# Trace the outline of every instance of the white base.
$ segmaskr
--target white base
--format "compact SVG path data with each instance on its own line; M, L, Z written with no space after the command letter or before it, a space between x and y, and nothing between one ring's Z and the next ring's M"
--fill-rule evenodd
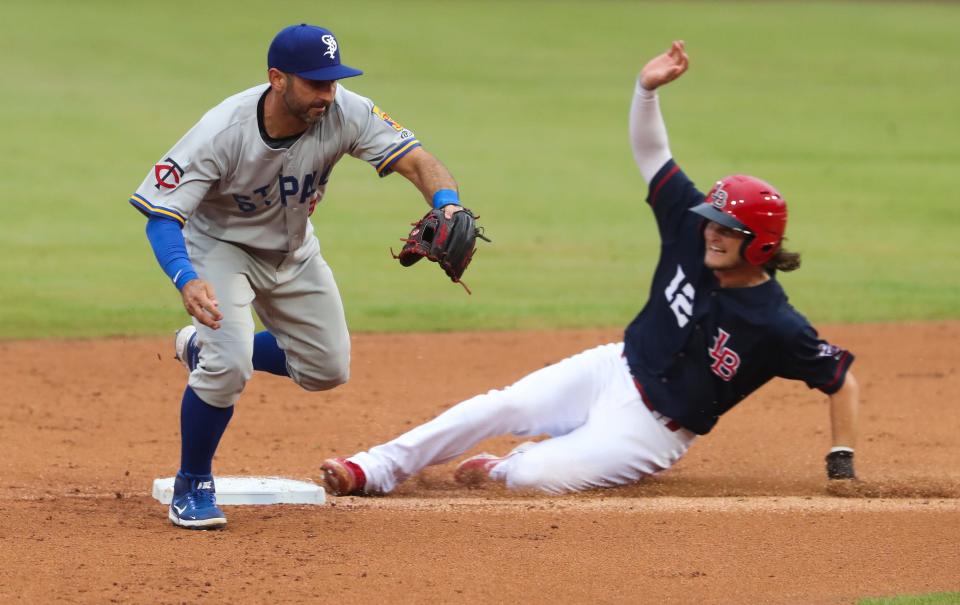
M215 477L217 505L256 505L279 504L299 504L320 505L325 504L325 493L324 488L308 481L301 481L277 477ZM170 504L173 494L174 477L154 479L152 496L163 504Z

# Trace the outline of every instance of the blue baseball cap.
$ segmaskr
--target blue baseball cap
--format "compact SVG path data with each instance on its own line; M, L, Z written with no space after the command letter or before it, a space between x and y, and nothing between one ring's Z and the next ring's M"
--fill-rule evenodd
M341 64L339 44L333 33L321 27L305 24L287 26L275 36L268 50L268 68L275 68L283 72L293 74L306 79L323 81L336 80L361 75L363 71Z

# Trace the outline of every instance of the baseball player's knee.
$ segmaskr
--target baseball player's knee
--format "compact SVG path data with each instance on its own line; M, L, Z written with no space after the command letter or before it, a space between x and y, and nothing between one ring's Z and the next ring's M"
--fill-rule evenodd
M310 391L319 391L332 389L347 382L349 378L349 355L330 358L322 365L311 365L302 369L294 374L294 380L304 389Z
M332 389L347 382L349 377L347 373L343 373L332 377L308 375L301 376L297 383L304 389L308 391L320 391Z
M191 375L189 382L191 386L202 400L212 406L219 407L229 407L236 403L247 382L253 374L252 356L244 354L243 350L233 350L231 351L218 351L216 356L208 355L203 357L201 362Z
M557 494L573 491L565 486L563 481L558 481L558 478L551 475L542 468L527 464L516 464L505 475L505 483L509 489L519 491L538 491Z
M327 341L324 345L307 348L287 349L287 368L293 381L304 389L310 391L329 390L347 382L349 378L351 352L349 338L347 337L337 342Z
M190 384L198 396L204 403L216 408L228 408L236 404L240 396L240 392L226 392L213 390Z
M590 473L584 473L585 469L580 468L574 463L555 461L536 453L528 452L511 457L503 465L496 467L495 471L500 471L508 489L520 491L537 491L555 494L569 493L596 486L593 482L584 478Z

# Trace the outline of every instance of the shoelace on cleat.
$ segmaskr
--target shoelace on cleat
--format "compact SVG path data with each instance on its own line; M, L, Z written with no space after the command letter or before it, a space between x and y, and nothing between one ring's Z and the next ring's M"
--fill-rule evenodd
M215 492L211 490L192 489L187 494L188 501L196 508L204 508L216 506Z

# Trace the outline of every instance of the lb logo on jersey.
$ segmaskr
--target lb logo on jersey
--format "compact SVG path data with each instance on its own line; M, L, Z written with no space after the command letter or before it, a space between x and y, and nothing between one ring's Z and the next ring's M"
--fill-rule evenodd
M712 206L718 209L724 208L728 199L728 194L719 183L716 189L711 195L710 202Z
M154 166L154 171L156 182L155 189L175 189L179 184L184 171L172 158L168 157Z
M332 61L335 57L338 46L337 41L333 35L325 35L320 39L327 46L327 50L322 54L329 56Z
M730 334L721 328L718 328L718 333L714 340L714 346L707 351L713 361L711 369L715 374L725 381L730 381L736 374L741 362L739 355L733 350L726 346L726 344L730 338Z
M392 127L395 130L402 133L409 132L402 126L390 117L390 116L375 105L374 105L372 109L372 113Z

